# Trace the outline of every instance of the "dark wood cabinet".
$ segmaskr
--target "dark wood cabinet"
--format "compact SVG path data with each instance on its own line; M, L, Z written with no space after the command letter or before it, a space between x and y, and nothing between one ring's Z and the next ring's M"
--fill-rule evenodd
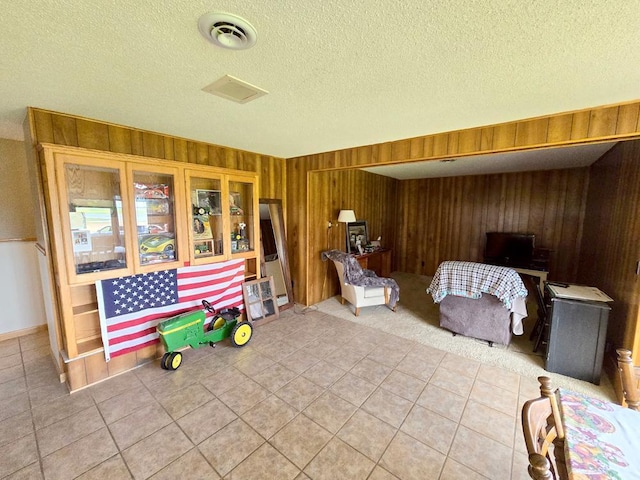
M550 372L558 373L599 385L603 359L610 307L606 302L588 301L559 297L547 287L545 291L545 297L549 322L545 363L545 369Z
M391 273L391 257L392 251L389 249L382 249L374 252L357 255L356 257L362 268L371 270L375 272L378 277L389 277Z

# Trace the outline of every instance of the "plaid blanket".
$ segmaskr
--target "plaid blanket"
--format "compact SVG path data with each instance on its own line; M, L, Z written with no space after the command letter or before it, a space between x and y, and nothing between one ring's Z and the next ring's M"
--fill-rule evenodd
M439 303L446 295L454 295L476 299L481 297L483 293L492 294L502 301L506 308L511 310L513 303L517 297L525 297L529 294L517 272L511 268L471 262L451 261L445 261L440 264L427 290L432 296L435 303Z
M377 286L389 287L391 291L389 298L389 307L394 308L399 298L399 287L396 281L391 278L379 277L372 271L367 269L363 269L357 260L353 255L337 250L322 251L321 258L324 260L328 259L341 262L344 267L344 279L346 283L353 285L366 287Z

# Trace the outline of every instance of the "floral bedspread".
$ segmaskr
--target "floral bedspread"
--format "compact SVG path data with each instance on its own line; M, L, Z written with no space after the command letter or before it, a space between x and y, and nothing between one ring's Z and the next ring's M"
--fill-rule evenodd
M569 477L578 480L625 480L640 479L640 413L609 402L604 401L571 391L560 389L560 402L565 433L565 454Z

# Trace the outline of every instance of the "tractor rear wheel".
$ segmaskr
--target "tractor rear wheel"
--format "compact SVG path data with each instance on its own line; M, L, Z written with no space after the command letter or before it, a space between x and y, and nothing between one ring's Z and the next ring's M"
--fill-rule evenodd
M179 352L172 352L169 356L167 362L167 369L170 370L177 370L180 366L182 362L182 354Z
M237 347L241 347L247 344L251 338L252 334L252 327L247 320L236 324L232 331L231 336L231 342L233 346Z
M170 354L168 352L164 354L163 355L160 362L162 370L163 369L168 369L168 362Z

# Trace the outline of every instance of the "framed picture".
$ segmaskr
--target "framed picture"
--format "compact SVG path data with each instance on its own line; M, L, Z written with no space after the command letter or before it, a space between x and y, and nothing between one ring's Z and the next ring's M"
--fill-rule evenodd
M89 230L85 229L79 230L72 230L73 251L77 253L80 252L91 252L92 250L91 235Z
M194 215L193 220L193 231L195 240L203 240L212 239L212 234L209 222L209 215Z
M198 202L197 207L204 209L204 211L210 215L219 215L222 213L221 208L221 192L216 190L201 190L197 189L196 192Z
M364 253L364 248L369 242L367 226L367 221L358 221L356 222L351 222L346 224L346 231L347 239L346 237L347 253L355 254L358 255Z
M238 192L230 192L229 198L230 206L230 215L242 215L244 214L241 203L241 194Z

